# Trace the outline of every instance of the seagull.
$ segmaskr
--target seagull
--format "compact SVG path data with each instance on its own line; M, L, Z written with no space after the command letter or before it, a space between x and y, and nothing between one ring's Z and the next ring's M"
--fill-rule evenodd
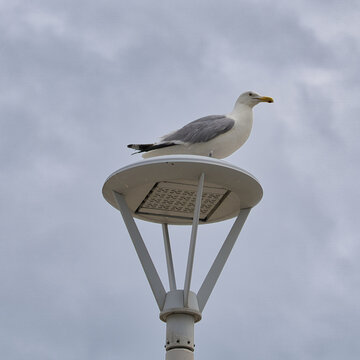
M138 151L133 154L142 153L143 158L147 158L164 155L184 154L206 156L222 159L230 155L241 147L245 143L249 136L252 128L253 118L252 108L261 102L273 103L273 98L260 95L252 91L247 91L239 96L232 111L225 115L211 115L203 117L189 123L183 127L162 137L159 142L148 144L129 144L127 147Z

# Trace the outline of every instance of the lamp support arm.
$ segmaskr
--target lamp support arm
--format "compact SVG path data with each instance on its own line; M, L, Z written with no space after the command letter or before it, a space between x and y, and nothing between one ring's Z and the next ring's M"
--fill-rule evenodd
M232 227L219 252L214 261L197 294L198 302L200 311L203 311L208 299L211 294L227 260L234 245L244 224L251 209L247 208L245 209L241 209L239 214Z
M202 173L199 179L194 211L192 227L191 235L188 254L188 258L185 278L184 287L184 306L188 308L188 303L192 274L194 258L195 249L197 233L199 221L202 197L204 182L205 173Z
M118 205L126 226L131 238L138 256L151 288L156 301L160 310L162 310L166 296L166 292L148 251L140 233L126 202L126 201L123 195L113 190L114 197Z
M176 280L175 276L174 267L171 249L168 227L168 225L166 224L162 224L164 243L166 259L168 274L170 291L176 290L177 289L176 284Z

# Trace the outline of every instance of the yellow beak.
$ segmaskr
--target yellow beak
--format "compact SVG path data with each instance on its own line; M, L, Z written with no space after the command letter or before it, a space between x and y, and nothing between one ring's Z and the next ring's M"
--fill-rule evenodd
M261 102L265 102L272 103L275 101L270 97L263 96L265 97L260 97L259 99Z

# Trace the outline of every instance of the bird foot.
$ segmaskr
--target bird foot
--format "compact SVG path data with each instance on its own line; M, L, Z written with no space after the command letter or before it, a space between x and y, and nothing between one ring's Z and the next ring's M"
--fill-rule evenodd
M213 157L213 149L208 155L209 157Z

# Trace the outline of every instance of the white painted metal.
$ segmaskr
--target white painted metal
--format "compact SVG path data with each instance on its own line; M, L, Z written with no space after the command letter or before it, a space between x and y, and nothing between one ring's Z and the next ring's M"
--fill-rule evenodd
M166 350L168 351L176 348L187 349L194 352L194 317L188 314L178 313L174 313L167 317L166 326Z
M184 307L183 298L184 300L183 290L174 290L176 291L171 291L167 293L163 309L160 314L160 319L166 323L168 316L169 316L175 313L181 313L190 315L194 317L194 321L195 323L201 320L202 316L201 311L200 313L197 297L195 293L190 290L189 295L188 307Z
M211 294L250 211L262 198L262 189L257 180L247 172L221 160L197 156L178 155L153 158L127 166L111 175L106 181L103 188L103 195L111 205L120 210L129 233L160 310L160 319L166 323L166 360L194 360L194 324L201 320L203 310ZM202 223L210 223L224 220L238 216L196 295L190 290L198 225ZM162 224L170 291L166 293L163 285L135 222L133 217ZM168 224L192 225L192 229L183 291L177 288L168 228ZM156 197L163 194L169 198L161 198L160 204L166 203L163 208L156 205ZM150 204L155 204L152 213L148 211ZM184 206L184 216L177 216ZM207 208L205 204L211 204Z
M160 314L160 319L166 322L166 358L170 360L177 359L193 359L194 343L194 323L201 320L201 315L197 300L196 294L190 291L189 294L189 306L185 308L183 301L184 297L183 290L178 290L167 293L163 311Z
M168 226L167 224L162 224L164 243L166 258L168 274L170 291L176 290L176 281L173 262L169 235Z
M171 350L166 352L166 360L194 360L194 352L191 351L186 349L173 349Z
M129 210L123 195L118 193L115 190L113 193L131 238L149 283L157 303L160 310L162 310L166 295L165 290L160 278L154 265L139 231L135 222Z
M204 181L205 176L203 172L199 179L198 187L195 205L194 213L193 218L192 229L189 247L188 258L185 278L184 285L184 306L188 308L188 296L190 288L192 275L193 266L195 250L196 242L197 232L199 221L200 209L202 197Z
M239 214L230 231L220 250L213 263L198 292L197 297L200 311L203 311L204 308L208 299L211 294L227 260L234 245L244 224L251 209L242 209Z
M186 155L164 156L140 161L124 167L111 175L106 181L103 187L103 196L113 207L120 209L113 195L113 191L123 194L132 215L136 218L156 223L173 225L192 225L192 217L185 219L167 216L165 211L164 216L141 214L136 211L157 182L166 182L188 184L197 186L201 173L205 173L205 179L204 188L209 187L228 190L228 194L224 200L209 217L205 223L213 223L236 217L240 209L253 207L260 201L263 193L259 182L249 173L225 161L208 157ZM199 225L204 223L200 221Z

